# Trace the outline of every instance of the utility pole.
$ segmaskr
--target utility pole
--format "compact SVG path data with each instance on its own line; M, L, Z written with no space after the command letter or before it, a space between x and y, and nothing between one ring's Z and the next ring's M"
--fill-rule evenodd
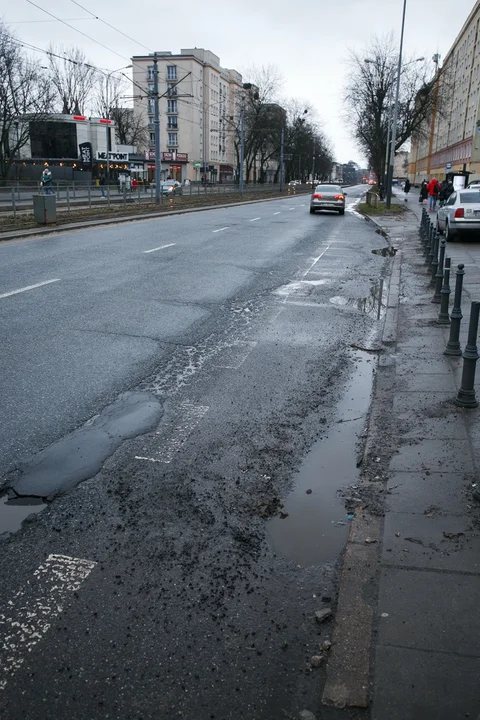
M316 149L315 144L315 140L314 142L313 148L312 167L312 193L314 192L315 188L315 151Z
M390 161L389 170L387 174L387 183L386 208L391 209L392 189L392 184L394 169L395 150L398 116L398 111L400 88L402 65L402 58L404 35L405 21L407 0L404 0L399 54L398 62L397 77L396 96L394 110L390 154Z
M157 204L162 202L161 187L161 164L160 139L159 99L158 78L158 63L157 54L155 51L153 60L154 64L153 77L154 115L155 154L155 201Z
M244 155L245 133L245 110L244 101L242 97L242 101L240 115L240 156L239 160L240 164L239 171L239 186L240 194L243 195L244 189Z
M280 193L283 189L284 179L284 127L282 127L281 134L280 160Z

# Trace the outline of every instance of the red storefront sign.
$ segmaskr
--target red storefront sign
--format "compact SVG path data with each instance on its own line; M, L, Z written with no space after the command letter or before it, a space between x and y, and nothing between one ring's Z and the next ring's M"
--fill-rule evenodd
M161 152L161 162L169 162L188 163L188 153L184 153L173 151L167 152ZM153 149L145 151L145 159L149 161L155 161L155 153Z

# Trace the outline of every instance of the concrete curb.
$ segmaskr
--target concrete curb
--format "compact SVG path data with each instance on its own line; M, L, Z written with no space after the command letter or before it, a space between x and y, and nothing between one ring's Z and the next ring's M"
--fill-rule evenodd
M381 555L381 541L383 534L383 518L359 509L352 521L342 560L337 608L332 639L332 648L327 665L327 678L322 697L322 704L339 708L354 707L366 708L370 705L371 681L371 669L376 599L373 589L376 581ZM402 258L402 252L395 255L391 271L387 301L387 308L382 335L382 343L387 346L397 342L398 312ZM393 366L389 357L380 358L379 366L384 372L377 375L368 425L367 440L364 450L364 462L369 455L373 428L379 423L379 409L375 399L379 382L391 388L390 374ZM382 234L389 240L389 234L374 221L372 223L382 229ZM371 544L366 544L366 538L372 539Z
M90 220L51 227L25 229L24 231L20 230L4 233L0 233L0 242L3 241L48 235L56 233L85 229L85 228L127 223L136 221L151 220L159 218L204 211L227 208L285 199L302 196L309 196L309 193L300 193L297 195L291 195L279 196L239 202L212 205L168 211L141 214L94 220Z

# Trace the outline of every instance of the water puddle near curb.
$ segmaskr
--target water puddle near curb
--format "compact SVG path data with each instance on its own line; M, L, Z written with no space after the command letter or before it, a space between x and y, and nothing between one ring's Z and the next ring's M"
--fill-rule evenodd
M370 403L375 360L362 358L357 361L356 367L337 406L336 418L327 436L316 443L304 460L295 480L295 487L286 499L283 507L284 519L276 516L267 523L267 537L275 552L302 566L317 565L336 560L346 541L349 529L349 517L346 513L343 500L336 495L339 489L354 482L358 479L356 442L364 427Z
M12 533L20 529L22 523L29 515L38 513L43 510L47 506L41 498L23 497L16 497L14 493L9 493L0 498L0 534L6 532Z
M384 288L384 280L381 278L371 286L369 295L362 298L356 298L341 296L335 296L330 299L330 303L338 307L353 310L359 312L364 315L375 317L379 319L385 314L387 297Z
M373 255L374 254L379 255L385 257L390 257L395 256L397 252L397 248L390 246L380 249L375 249L371 251Z

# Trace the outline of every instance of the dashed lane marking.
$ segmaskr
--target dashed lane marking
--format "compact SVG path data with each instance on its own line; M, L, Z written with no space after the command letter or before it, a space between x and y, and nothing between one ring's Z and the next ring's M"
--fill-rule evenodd
M66 603L71 594L77 591L96 565L93 561L61 555L50 554L33 574L33 578L8 601L7 608L0 612L0 690L4 690L9 680L23 664L27 655L42 639L52 625L52 621L62 613Z
M60 279L52 279L31 285L15 290L1 294L0 295L0 299L8 297L31 290L60 281Z
M214 233L217 233L230 228L228 227L230 226L226 226L221 228L211 231Z
M250 222L257 221L255 220L259 220L262 218L260 217L256 217L252 219L250 219Z
M281 214L281 211L277 211L277 212L272 213L275 215Z
M181 448L200 421L209 410L209 406L201 406L188 402L184 402L179 406L180 412L180 418L170 434L166 439L164 444L151 456L135 456L135 460L164 463L166 464L170 463L175 455ZM159 431L155 433L158 436L164 436L165 431Z
M239 341L228 347L223 350L215 362L214 366L218 368L233 369L239 369L257 345L257 341Z
M163 249L176 245L176 243L170 243L155 248L144 251L143 250L144 254L152 253L157 251Z

